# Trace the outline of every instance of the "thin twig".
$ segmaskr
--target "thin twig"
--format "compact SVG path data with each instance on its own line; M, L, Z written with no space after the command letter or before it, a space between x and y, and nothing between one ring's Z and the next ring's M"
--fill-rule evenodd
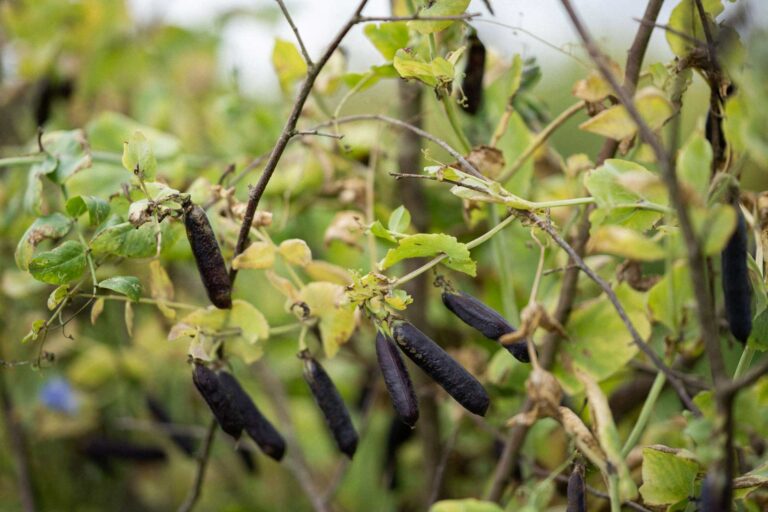
M194 483L182 505L178 508L178 512L188 512L192 510L196 504L201 494L202 488L209 459L216 432L218 428L218 423L214 417L209 425L204 445L202 447L202 451L198 459L198 463Z
M706 43L686 33L673 28L668 25L657 23L651 22L645 19L637 18L633 18L633 20L641 24L655 28L661 29L688 41L697 46L701 46L702 47L706 46Z
M312 68L314 64L305 46L302 38L287 8L282 0L275 0L278 4L283 14L290 26L296 38L305 61L308 68Z
M438 500L449 458L458 439L458 436L461 426L462 421L464 414L456 420L454 428L451 434L444 445L439 463L434 473L434 478L431 484L431 489L428 502L431 504Z
M375 22L390 22L413 21L467 21L482 15L482 13L466 13L458 15L442 16L423 16L418 13L408 16L360 16L358 19L360 23Z
M528 219L545 232L563 249L567 252L572 261L580 267L582 271L600 287L608 297L623 323L632 337L633 341L638 347L653 363L658 369L664 373L686 406L697 416L701 416L701 411L692 401L683 383L676 377L674 373L642 338L635 327L609 283L592 270L576 252L570 244L563 239L550 223L531 212L525 211L518 211L519 215Z
M406 122L380 114L363 114L343 117L322 123L313 128L316 129L336 124L342 124L354 122L369 121L380 121L415 133L422 137L435 143L457 160L465 172L481 179L486 179L468 160L445 141L420 128Z
M300 136L308 136L312 135L316 136L332 138L340 140L344 138L344 134L337 134L325 132L321 132L317 130L311 130L307 131L298 131L294 132L295 135Z
M485 194L487 191L479 187L469 184L463 183L448 179L440 178L438 176L410 173L402 173L390 172L389 175L399 179L407 178L408 179L419 179L442 182L469 189L481 193Z

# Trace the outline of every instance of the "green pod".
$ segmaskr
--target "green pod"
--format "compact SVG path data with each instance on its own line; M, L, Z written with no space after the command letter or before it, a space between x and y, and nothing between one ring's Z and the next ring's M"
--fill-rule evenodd
M348 411L337 389L323 367L312 357L305 353L301 356L304 361L304 378L308 384L315 401L324 416L326 423L334 438L339 450L351 459L354 455L358 442L358 435L353 425Z
M461 405L469 411L480 416L484 416L489 406L490 399L484 388L471 374L425 334L408 322L403 320L398 320L393 323L392 333L395 340L403 352Z
M272 424L260 411L246 392L232 375L227 372L222 371L218 376L221 385L227 395L232 397L232 402L239 412L243 421L243 428L246 432L257 444L264 453L278 462L283 458L286 448L285 440Z
M193 372L193 381L199 392L206 402L223 431L237 440L240 438L243 428L243 419L239 411L235 405L231 396L223 386L215 372L203 365L196 363Z
M188 240L198 268L199 273L210 300L217 307L221 309L230 308L232 304L231 295L231 281L219 246L209 221L204 211L200 206L189 203L184 206L184 221Z
M499 313L478 299L464 292L443 291L442 296L443 304L456 316L466 324L482 333L487 338L498 341L503 335L517 331ZM515 358L524 363L530 363L526 339L504 346Z

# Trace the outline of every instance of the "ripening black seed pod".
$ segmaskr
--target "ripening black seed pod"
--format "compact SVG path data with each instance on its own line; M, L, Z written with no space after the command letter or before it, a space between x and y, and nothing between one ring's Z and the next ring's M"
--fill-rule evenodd
M378 362L383 376L386 387L391 398L394 409L402 421L412 428L418 419L419 415L418 403L408 371L396 346L395 342L379 331L376 337L376 349Z
M490 400L488 395L482 385L464 368L431 339L407 321L399 320L394 322L392 331L394 339L406 355L467 410L477 415L484 416L488 408Z
M726 316L731 331L735 338L741 342L746 343L752 330L751 293L747 264L747 237L746 224L743 216L737 206L737 228L721 254L722 283Z
M169 437L177 447L190 457L194 457L197 449L197 442L192 436L178 432L169 432ZM151 396L146 396L147 407L155 421L160 424L166 426L173 423L169 415L163 406L158 400Z
M486 55L486 49L473 30L469 35L467 41L468 45L466 66L464 72L465 76L462 85L462 89L465 96L465 101L461 106L468 114L475 115L479 110L482 102L483 94L483 83Z
M246 472L250 474L255 474L259 472L259 468L255 458L252 453L248 450L238 446L235 450L241 463L245 469Z
M197 264L198 270L210 300L217 307L222 309L231 308L231 283L223 257L210 223L202 207L190 203L184 206L184 219L187 237Z
M232 375L222 370L218 376L221 386L231 398L234 405L239 412L242 419L243 430L254 440L264 453L275 460L280 461L284 455L286 447L285 440L270 422L263 415L246 392Z
M566 512L586 512L586 500L584 476L584 467L580 464L576 464L568 481L567 490L567 507Z
M199 392L206 402L223 431L237 440L241 435L243 427L243 419L239 411L235 406L231 397L222 385L216 373L204 365L196 364L193 371L193 381Z
M315 401L322 413L340 451L345 454L351 459L356 451L358 440L358 435L353 425L347 409L337 389L328 375L321 365L306 352L301 355L304 362L304 377L309 386Z
M488 306L478 299L464 292L443 291L442 300L445 306L455 315L465 323L477 330L488 338L497 341L504 335L516 331L498 312ZM505 346L506 349L517 359L522 362L529 363L530 359L525 339Z

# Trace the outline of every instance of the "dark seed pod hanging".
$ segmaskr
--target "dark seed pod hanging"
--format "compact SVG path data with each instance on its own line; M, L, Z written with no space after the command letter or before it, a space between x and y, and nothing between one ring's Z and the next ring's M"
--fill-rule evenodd
M197 441L191 436L183 433L175 432L169 432L169 437L177 447L190 457L194 457L197 449ZM154 420L163 426L167 426L173 423L169 415L163 406L158 400L151 396L147 396L146 400L147 406Z
M745 219L737 207L737 225L736 230L724 249L721 257L722 283L726 316L731 331L735 338L741 342L746 343L752 329L751 292L747 264L747 233Z
M481 416L485 415L489 405L490 399L482 385L464 368L431 339L407 321L400 320L393 322L393 337L405 354L468 411Z
M379 332L376 337L376 349L378 362L384 379L385 384L391 398L394 409L402 421L412 428L418 419L419 415L418 403L409 374L400 354L393 340Z
M231 283L223 257L210 223L204 211L201 207L190 202L184 206L184 219L187 237L197 264L198 270L210 300L217 307L222 309L231 308Z
M254 440L264 453L275 460L280 461L284 455L286 447L285 440L270 422L263 415L246 392L232 375L227 372L221 371L218 376L220 383L226 394L232 398L232 402L239 412L243 422L243 428L250 437Z
M465 97L465 101L461 106L468 114L473 115L478 112L482 103L483 95L483 83L486 55L486 49L473 30L469 35L467 39L468 48L467 51L467 58L462 86Z
M567 507L566 512L586 512L586 500L584 476L584 466L577 463L574 468L570 477L569 478L567 488Z
M196 363L193 372L193 381L199 392L206 402L223 431L237 440L241 435L243 427L243 420L238 409L234 405L232 398L226 391L215 372L203 365Z
M465 323L477 330L488 338L497 341L502 335L517 331L497 312L475 297L463 292L443 291L442 300L445 306L455 315ZM526 363L530 362L526 341L522 340L504 347L518 360Z
M321 411L340 451L345 454L351 459L356 451L358 440L358 435L353 425L347 409L337 389L323 367L306 352L301 354L304 364L304 377L309 386L316 403Z
M235 450L241 463L245 469L246 472L250 474L257 474L259 471L259 467L252 453L248 450L238 446Z

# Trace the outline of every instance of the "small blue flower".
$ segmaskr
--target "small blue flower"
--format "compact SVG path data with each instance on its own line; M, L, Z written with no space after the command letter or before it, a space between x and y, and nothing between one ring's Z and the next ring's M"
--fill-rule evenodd
M79 404L74 392L70 384L65 378L56 376L49 379L44 385L39 394L40 401L47 407L53 410L69 414L75 414L79 408Z

